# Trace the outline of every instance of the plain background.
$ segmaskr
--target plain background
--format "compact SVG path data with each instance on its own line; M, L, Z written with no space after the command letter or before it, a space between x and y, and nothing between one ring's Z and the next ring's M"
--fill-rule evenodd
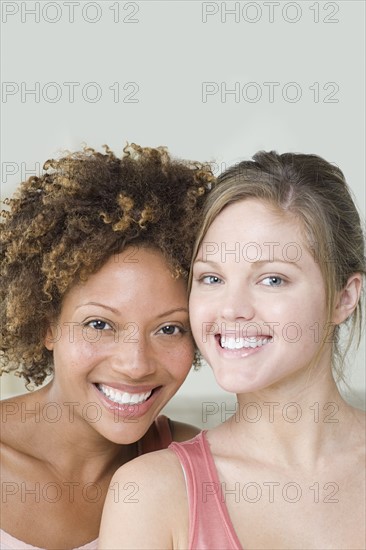
M11 195L19 182L42 170L43 162L65 150L79 149L85 144L98 149L106 142L118 155L127 141L147 146L167 145L174 156L213 162L217 173L238 160L251 157L259 149L315 153L340 166L352 188L360 210L365 216L365 176L364 165L365 143L365 2L348 0L335 2L200 2L196 1L88 2L1 2L2 40L2 163L2 197ZM217 388L208 366L197 372L192 372L167 411L174 416L206 426L224 419L227 410L216 406L222 402L232 404L235 399ZM350 385L362 403L365 395L365 340L350 363ZM1 379L3 397L23 391L21 382L9 374Z

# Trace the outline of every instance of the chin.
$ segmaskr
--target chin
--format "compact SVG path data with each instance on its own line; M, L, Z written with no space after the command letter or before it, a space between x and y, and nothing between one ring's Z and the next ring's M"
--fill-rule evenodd
M113 429L105 430L99 433L107 440L112 443L119 445L130 445L135 443L141 439L145 435L148 430L150 426L144 423L140 423L140 427L138 422L134 422L132 419L128 421L122 422L122 427L120 422L120 424L116 423Z

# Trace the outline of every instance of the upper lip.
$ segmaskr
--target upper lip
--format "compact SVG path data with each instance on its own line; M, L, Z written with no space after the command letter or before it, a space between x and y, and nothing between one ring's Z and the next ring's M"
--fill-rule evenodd
M237 340L243 339L247 340L254 339L273 338L273 335L254 333L256 334L244 333L239 333L235 331L231 332L227 331L225 332L216 334L215 337L218 338L233 338Z

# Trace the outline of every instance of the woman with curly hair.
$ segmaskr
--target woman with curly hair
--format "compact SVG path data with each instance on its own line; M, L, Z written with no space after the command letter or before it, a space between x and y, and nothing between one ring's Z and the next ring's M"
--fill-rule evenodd
M89 149L46 162L43 176L30 178L22 184L3 216L1 239L1 372L14 371L30 384L41 385L49 375L50 382L37 390L2 402L1 471L3 490L1 548L96 549L102 508L111 478L118 467L141 454L167 447L172 440L180 441L195 435L196 429L157 415L182 384L194 360L194 347L189 327L186 287L193 242L203 203L214 179L209 166L172 159L165 148L142 148L133 144L126 147L121 160L106 147L105 155ZM110 488L116 500L136 503L139 489L132 479L130 483Z

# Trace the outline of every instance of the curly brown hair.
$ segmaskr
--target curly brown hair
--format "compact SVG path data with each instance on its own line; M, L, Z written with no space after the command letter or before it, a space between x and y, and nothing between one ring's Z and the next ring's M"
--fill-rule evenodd
M52 353L44 347L44 339L49 322L59 314L63 297L72 284L85 280L102 266L110 256L130 245L150 246L161 250L175 276L187 277L191 258L193 243L204 200L215 179L208 164L172 159L165 147L144 148L132 143L124 148L122 158L118 158L106 145L104 155L90 148L68 154L58 160L48 160L44 165L45 173L39 177L34 176L22 183L14 198L4 201L10 209L2 212L1 235L1 281L0 285L1 357L0 373L12 371L39 386L53 370Z

